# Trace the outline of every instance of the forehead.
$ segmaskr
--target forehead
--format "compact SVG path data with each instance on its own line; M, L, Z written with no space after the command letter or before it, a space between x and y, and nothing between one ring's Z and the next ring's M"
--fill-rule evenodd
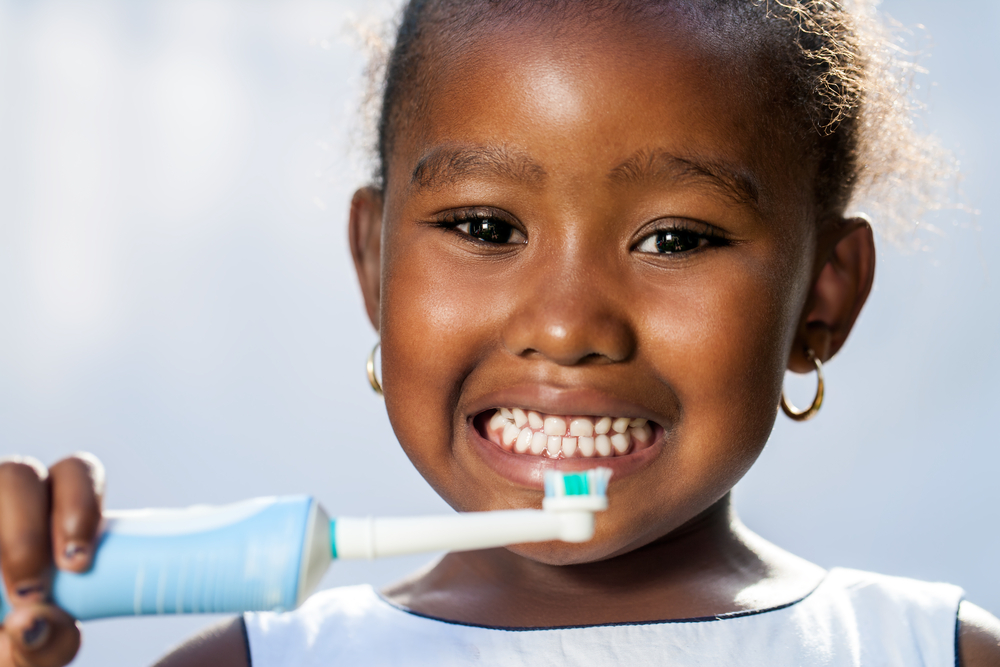
M430 187L471 172L494 171L536 185L561 178L584 180L588 174L625 183L650 173L681 178L705 172L735 199L752 199L764 207L793 181L801 186L809 172L789 131L782 133L776 121L767 79L750 41L689 11L674 11L655 16L541 17L489 26L480 25L452 36L440 35L428 50L422 67L429 71L420 102L389 161L390 181L413 188Z

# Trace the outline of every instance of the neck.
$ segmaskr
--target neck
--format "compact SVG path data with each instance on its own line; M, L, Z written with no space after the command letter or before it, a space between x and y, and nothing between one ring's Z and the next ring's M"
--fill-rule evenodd
M691 521L660 539L607 560L580 564L556 566L531 560L506 549L498 549L448 554L429 570L387 590L386 596L405 607L436 617L484 625L543 627L699 617L784 604L807 594L822 576L822 570L781 551L752 534L738 521L728 495Z
M452 555L458 558L488 562L509 587L512 583L525 591L540 591L543 595L576 592L582 596L628 591L633 592L689 581L703 572L717 572L744 552L737 528L738 524L728 495L707 510L679 528L652 542L605 560L571 565L550 565L522 557L506 549L501 549Z

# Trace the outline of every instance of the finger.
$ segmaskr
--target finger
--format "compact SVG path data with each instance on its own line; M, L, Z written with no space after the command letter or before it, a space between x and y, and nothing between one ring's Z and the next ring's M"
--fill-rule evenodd
M77 623L64 611L51 605L34 604L16 609L5 619L0 638L0 665L15 665L19 667L60 667L70 662L79 650L81 637Z
M96 536L100 525L104 477L103 466L97 458L88 453L79 453L60 461L49 469L49 483L52 501L52 515L51 534L55 564L62 569L77 572L83 572L90 568L95 547Z
M51 560L51 551L49 533L49 501L45 467L34 459L15 457L0 462L0 564L11 602L14 606L28 602L40 602L46 598Z

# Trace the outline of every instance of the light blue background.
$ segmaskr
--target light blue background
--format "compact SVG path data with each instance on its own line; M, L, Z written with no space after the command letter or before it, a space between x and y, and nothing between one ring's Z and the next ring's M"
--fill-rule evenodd
M381 405L364 381L364 358L375 339L362 310L345 243L345 214L351 190L364 181L347 156L356 129L364 59L351 37L347 12L367 6L359 2L113 1L72 2L0 0L0 453L27 452L49 463L78 448L96 452L109 468L108 506L122 508L224 502L260 495L312 492L335 514L412 513L446 509L396 447ZM932 39L925 89L930 126L962 159L967 200L982 215L958 219L928 252L905 254L883 246L874 294L843 354L828 366L828 401L819 418L802 426L780 418L768 449L735 493L745 521L764 536L823 565L842 565L961 584L975 602L1000 612L1000 580L997 575L1000 442L994 426L1000 402L1000 231L997 224L1000 138L996 125L1000 5L992 1L890 0L884 8L906 25L924 22ZM89 622L77 666L148 663L211 617ZM389 582L424 561L414 558L332 567L323 585ZM790 383L801 404L811 391L811 378ZM360 15L389 13L369 4Z

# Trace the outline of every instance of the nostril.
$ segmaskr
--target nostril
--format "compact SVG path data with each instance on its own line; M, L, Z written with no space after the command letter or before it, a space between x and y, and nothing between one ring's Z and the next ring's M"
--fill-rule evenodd
M504 345L512 354L523 359L546 359L562 366L570 366L612 363L618 363L631 358L635 351L636 343L635 333L626 317L585 308L577 309L584 312L568 312L564 309L548 310L540 308L534 308L513 315L504 328Z
M558 357L551 354L546 354L532 348L528 348L521 352L520 356L527 359L540 358L547 358L552 360L561 365L569 366L592 365L597 365L615 363L627 360L630 355L619 358L613 358L599 352L591 352L578 357L570 356Z
M544 359L566 367L582 364L613 363L624 361L633 355L636 345L636 337L629 314L590 290L586 299L576 294L563 299L549 290L542 290L537 299L530 300L511 312L503 326L503 344L509 352L520 358Z
M599 363L606 363L614 361L603 354L595 352L591 353L586 355L580 359L579 364L583 365Z

